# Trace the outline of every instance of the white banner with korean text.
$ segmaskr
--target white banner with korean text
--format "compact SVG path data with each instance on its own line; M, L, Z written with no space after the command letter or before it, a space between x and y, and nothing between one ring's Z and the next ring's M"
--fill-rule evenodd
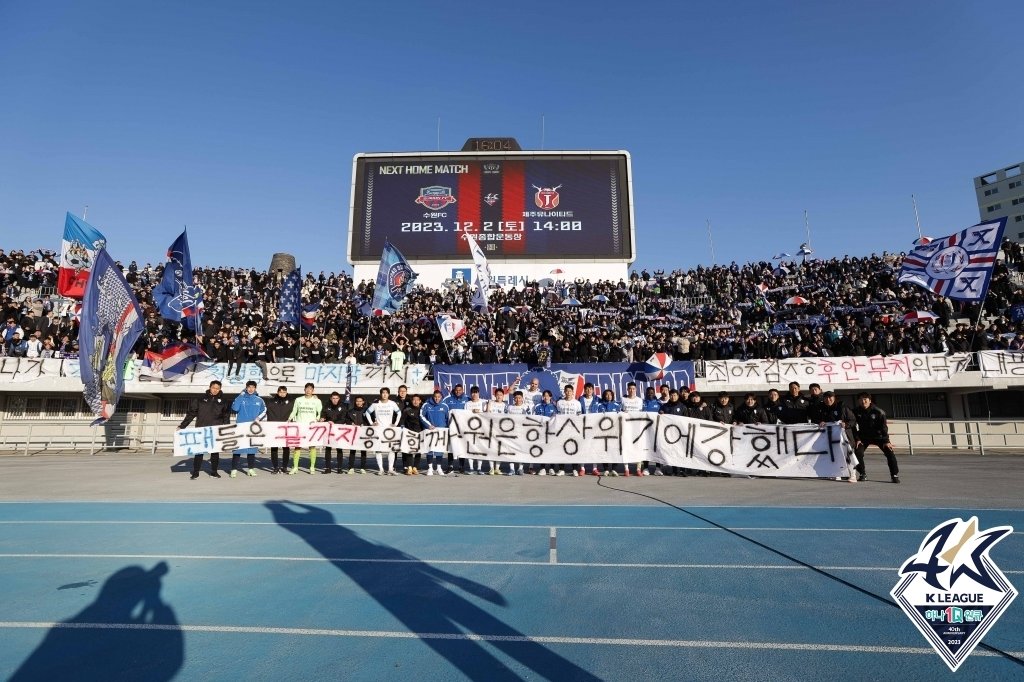
M850 475L851 447L838 423L821 427L810 425L759 425L733 426L681 417L642 413L544 417L474 413L454 411L449 429L432 429L417 433L398 427L336 425L324 422L305 425L275 422L254 422L178 430L175 435L174 455L185 456L212 452L225 453L248 447L328 447L376 452L422 453L451 451L456 457L522 463L618 464L645 461L698 470L772 477L831 478Z
M978 351L979 366L983 377L987 379L1006 379L1024 382L1024 351Z
M308 382L314 383L318 391L325 390L358 393L375 393L385 386L393 390L404 384L414 393L432 391L433 383L426 380L430 367L423 364L409 364L396 371L379 365L299 363L266 363L266 379L260 364L243 363L240 368L229 373L227 363L200 363L194 372L188 372L169 381L146 376L146 369L138 359L126 364L124 375L125 393L170 393L193 392L204 389L214 380L222 382L225 391L242 390L248 380L256 381L263 395L270 395L278 386L299 387ZM0 357L0 384L20 384L19 389L60 391L81 390L78 359Z
M808 357L802 358L705 361L704 383L707 387L760 385L779 387L796 380L802 384L817 383L823 386L840 386L844 384L900 382L935 382L948 381L956 374L966 371L970 361L970 353L942 354L936 353L881 356L829 357Z

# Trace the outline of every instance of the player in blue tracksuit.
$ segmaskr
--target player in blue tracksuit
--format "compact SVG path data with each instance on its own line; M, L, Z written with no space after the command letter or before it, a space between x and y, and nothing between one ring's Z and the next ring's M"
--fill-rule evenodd
M535 406L533 410L534 415L545 417L550 419L557 414L557 407L553 399L553 393L549 390L544 390L540 401ZM554 469L550 467L546 468L542 462L538 470L534 470L531 463L529 473L537 475L543 475L554 474Z
M656 393L654 387L647 387L645 395L643 411L656 414L660 412L663 405ZM662 475L660 463L655 463L657 475ZM640 468L646 469L648 462L645 461L640 463ZM652 472L648 469L649 476Z
M584 394L579 399L581 409L580 413L584 415L589 414L598 414L603 412L602 400L595 395L595 388L592 383L588 382L584 386ZM596 464L592 464L591 473L596 476L600 475ZM581 465L579 475L585 475L585 465Z
M551 391L545 390L543 392L541 401L534 408L534 414L550 418L557 414L557 407L553 400L553 395Z
M622 405L615 398L615 393L610 389L605 389L602 394L602 398L600 402L601 412L611 414L622 412ZM619 475L614 464L602 463L602 475L616 477ZM626 471L628 474L628 464L626 464Z
M239 394L232 403L231 410L237 413L236 423L249 422L264 420L267 411L265 401L256 393L257 383L251 380L245 384L245 391ZM231 477L235 479L241 453L247 455L247 474L251 477L257 475L255 467L255 458L258 450L254 447L233 450L232 457Z
M445 397L443 401L449 408L449 415L452 411L465 409L470 398L464 392L463 384L457 384L453 387L449 396ZM449 473L455 473L454 459L453 454L449 453L448 456ZM465 472L465 459L460 460L460 471Z
M420 411L420 419L426 429L447 429L450 415L450 409L449 404L442 400L440 390L435 390L431 399L424 404ZM432 450L426 453L427 471L428 476L436 474L444 477L445 473L441 462L444 453L439 450ZM432 458L436 464L432 466Z

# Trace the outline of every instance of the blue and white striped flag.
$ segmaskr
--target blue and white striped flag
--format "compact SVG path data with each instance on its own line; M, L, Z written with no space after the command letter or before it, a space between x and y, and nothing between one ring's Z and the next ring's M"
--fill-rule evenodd
M962 231L917 247L906 256L900 271L898 281L915 284L934 293L951 299L972 302L983 301L987 294L1006 224L1006 217L997 220L976 225Z

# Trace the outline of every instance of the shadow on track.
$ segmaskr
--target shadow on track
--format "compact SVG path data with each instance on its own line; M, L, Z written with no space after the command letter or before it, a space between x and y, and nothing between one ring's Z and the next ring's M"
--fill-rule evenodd
M148 571L139 566L128 566L111 575L102 586L96 600L73 617L52 627L41 643L11 677L11 682L24 682L39 680L142 680L159 682L173 679L185 660L183 635L174 612L160 597L162 579L169 570L166 563L161 562ZM133 629L132 625L145 625L147 629Z
M276 522L305 541L401 622L411 632L421 635L421 640L469 678L475 680L521 679L479 641L468 639L466 634L478 636L538 675L550 680L599 680L595 676L526 636L456 592L454 588L500 607L507 603L500 593L484 585L444 571L390 546L369 541L343 525L338 525L330 511L314 506L283 501L265 503ZM380 560L397 560L405 562L396 566Z

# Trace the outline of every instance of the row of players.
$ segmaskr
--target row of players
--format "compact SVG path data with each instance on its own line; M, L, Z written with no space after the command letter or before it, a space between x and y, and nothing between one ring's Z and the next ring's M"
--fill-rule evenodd
M798 382L791 382L785 402L773 388L762 405L754 394L747 394L740 406L733 406L729 394L721 392L713 405L706 404L698 391L663 387L661 398L651 386L643 398L638 395L636 383L627 383L627 395L618 401L613 390L607 388L598 399L593 384L585 383L583 395L577 398L573 385L564 386L562 399L555 401L551 391L541 390L535 380L526 391L514 390L510 404L502 388L494 388L491 400L481 399L479 388L473 385L467 397L461 384L454 386L447 398L437 389L425 403L419 395L408 396L407 386L400 387L394 400L388 388L379 389L379 399L368 405L361 395L348 405L337 391L332 393L326 406L315 394L315 385L307 382L303 395L294 399L282 385L267 402L257 394L254 380L230 404L220 395L221 383L214 380L205 395L192 401L180 428L185 428L195 419L197 427L227 424L233 411L240 422L262 420L304 423L327 421L339 424L397 426L416 431L449 427L452 410L544 416L628 412L652 412L730 424L841 423L856 449L858 480L866 480L864 453L868 446L876 446L885 454L892 482L900 483L897 459L889 439L886 416L867 393L860 394L853 410L844 404L831 392L822 392L813 384L811 398L802 396ZM442 464L444 453L427 452L427 475L454 473L484 473L482 460L460 460L458 467L449 453L447 472ZM272 473L297 474L301 450L284 448L280 461L277 448L271 448ZM366 452L360 453L359 467L355 467L356 451L350 451L348 468L344 468L342 450L337 451L337 473L366 473ZM527 471L522 464L509 467L507 474L566 475L566 465ZM395 475L395 454L375 453L378 475ZM235 477L241 453L248 456L248 475L255 476L255 449L237 450L232 459L231 476ZM419 456L403 455L404 474L415 475L419 472ZM659 463L649 469L644 462L635 466L635 475L665 475ZM619 476L615 466L592 464L591 475ZM325 448L324 475L332 472L332 448ZM317 448L309 448L309 473L316 471ZM202 464L202 455L194 456L192 478L197 478ZM211 453L211 475L218 477L219 456ZM568 469L573 477L586 475L585 465ZM684 476L690 472L672 466L671 473ZM492 465L488 473L496 476L500 471ZM624 465L624 475L630 475L629 465Z

